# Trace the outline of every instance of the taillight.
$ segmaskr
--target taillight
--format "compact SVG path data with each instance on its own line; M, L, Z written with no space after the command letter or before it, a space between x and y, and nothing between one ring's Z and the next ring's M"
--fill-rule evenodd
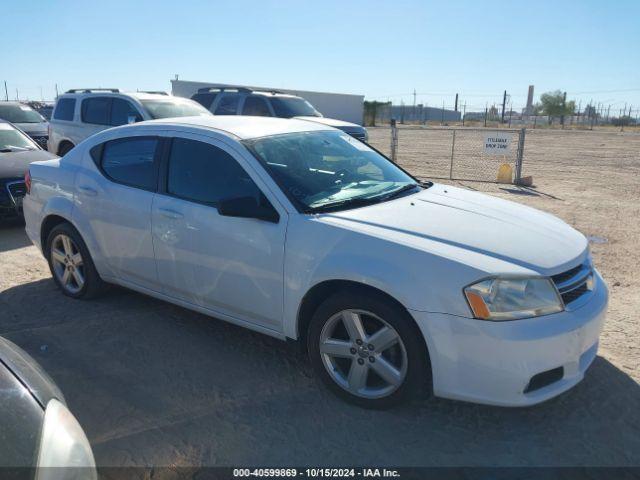
M27 171L24 179L25 183L26 193L29 194L30 194L31 188L31 177L30 172L28 169Z

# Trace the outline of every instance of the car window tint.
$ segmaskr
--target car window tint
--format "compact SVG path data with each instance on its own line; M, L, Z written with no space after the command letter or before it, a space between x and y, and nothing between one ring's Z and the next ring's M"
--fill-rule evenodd
M225 93L220 100L215 112L216 115L235 115L237 112L238 103L240 98L240 95L236 93Z
M268 106L266 102L263 98L256 96L248 96L245 100L242 113L243 115L256 116L271 116Z
M128 101L120 98L115 98L112 100L111 115L111 119L110 124L116 126L143 120L137 109ZM130 122L130 118L134 120Z
M65 98L58 100L53 117L54 119L61 120L71 121L73 120L76 102L76 100L72 98Z
M96 97L83 100L81 109L82 111L82 121L86 123L105 125L109 125L109 110L111 99L107 97Z
M152 137L132 137L134 138L120 139L106 142L102 153L101 168L114 181L135 187L150 190L156 190L158 168L154 158L157 145L157 139Z
M199 103L204 107L208 109L210 108L218 92L214 93L209 92L207 93L197 93L190 98Z
M221 199L251 196L259 200L260 191L243 168L236 161L233 157L221 149L209 144L197 141L180 138L175 138L172 142L169 164L167 187L168 193L192 201L214 205Z

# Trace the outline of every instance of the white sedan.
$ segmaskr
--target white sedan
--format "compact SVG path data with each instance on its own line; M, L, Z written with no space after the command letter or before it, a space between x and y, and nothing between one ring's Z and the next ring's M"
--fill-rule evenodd
M48 260L54 280L65 294L78 299L95 296L107 281L283 339L295 339L305 345L318 376L339 396L366 407L386 407L426 389L441 397L505 406L531 405L549 399L579 382L596 355L608 298L607 287L592 264L586 237L553 216L517 204L450 186L420 182L365 144L336 129L307 121L219 115L150 121L103 131L82 142L62 159L33 163L26 180L28 191L24 203L27 234Z

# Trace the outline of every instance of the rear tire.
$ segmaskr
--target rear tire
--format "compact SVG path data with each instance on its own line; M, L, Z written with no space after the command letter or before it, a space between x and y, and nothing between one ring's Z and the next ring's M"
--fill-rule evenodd
M65 155L74 148L74 145L69 142L65 142L59 147L58 156L60 156L61 157Z
M388 299L367 291L351 290L337 293L329 297L317 308L310 322L307 340L307 345L311 363L317 375L335 394L351 403L367 408L385 409L425 393L431 381L428 353L421 332L406 310Z
M81 236L73 226L66 222L55 226L49 234L46 242L45 253L51 273L55 282L65 295L78 299L88 299L96 297L104 290L105 284L98 274L88 250Z

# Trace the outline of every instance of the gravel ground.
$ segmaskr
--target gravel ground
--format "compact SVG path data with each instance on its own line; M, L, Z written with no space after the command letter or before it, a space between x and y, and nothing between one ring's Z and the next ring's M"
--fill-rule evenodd
M69 405L87 433L99 465L150 466L247 465L315 465L498 466L593 466L640 465L640 325L637 312L640 308L640 274L637 244L640 233L640 135L586 132L539 131L526 134L525 174L533 175L537 188L530 189L466 182L462 185L539 208L556 214L586 234L606 240L592 245L596 264L611 287L611 302L599 354L583 382L570 391L541 405L523 409L494 408L431 398L383 412L362 410L335 399L313 377L306 361L288 344L117 287L98 300L89 302L69 300L56 290L44 260L27 239L21 225L0 225L0 334L22 346L42 364L63 390ZM414 155L400 159L414 174L429 177L420 163L420 152L429 150L417 131L412 138ZM385 129L372 129L371 142L385 148L390 133Z

